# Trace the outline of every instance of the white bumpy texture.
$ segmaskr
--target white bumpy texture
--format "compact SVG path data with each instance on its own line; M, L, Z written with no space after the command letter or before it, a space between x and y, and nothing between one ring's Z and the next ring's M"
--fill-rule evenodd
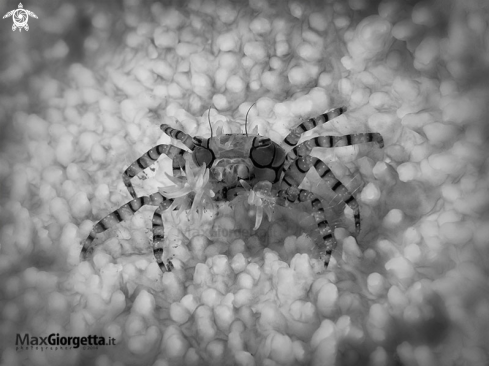
M122 10L106 8L95 1L90 11L92 31L81 44L93 58L90 67L75 63L65 69L63 78L49 72L30 74L41 53L52 64L64 59L72 45L68 35L40 52L29 52L37 31L11 35L12 47L3 50L14 58L0 74L0 81L12 86L1 92L1 110L13 112L13 138L5 140L0 162L0 177L6 188L2 196L0 266L2 277L2 335L0 339L2 365L252 365L488 365L489 293L488 157L484 107L487 99L488 13L482 1L421 1L412 5L399 1L381 1L372 9L362 0L320 2L251 0L247 3L191 0L182 8L127 0ZM122 171L146 151L159 143L177 143L161 133L158 125L164 122L189 134L209 137L208 108L215 133L244 133L245 112L255 103L248 116L248 128L279 143L299 121L337 106L348 106L347 114L311 132L309 136L380 132L386 144L383 149L368 145L316 151L361 203L362 233L352 238L352 213L310 173L303 187L319 191L339 244L327 271L322 270L314 242L308 235L314 227L306 207L292 212L276 207L270 223L273 205L265 189L240 197L235 202L187 219L187 212L165 214L165 256L173 258L174 271L163 274L153 258L150 233L153 210L145 209L97 239L93 259L79 264L80 242L88 236L94 222L131 199L121 180ZM73 337L93 335L115 339L115 345L69 347L61 344L30 348L17 342L16 335ZM132 182L139 195L149 194L170 186L171 161L164 159ZM37 28L58 35L70 25L78 9L66 3L38 20ZM204 172L196 171L190 183L168 190L178 197L195 188L206 201L212 199ZM116 22L126 30L120 44L102 49ZM29 80L25 92L19 91L20 80Z

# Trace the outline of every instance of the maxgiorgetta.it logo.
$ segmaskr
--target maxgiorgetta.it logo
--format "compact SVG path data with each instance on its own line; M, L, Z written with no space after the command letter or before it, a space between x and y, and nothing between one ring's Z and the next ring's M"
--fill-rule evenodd
M12 16L13 20L12 30L14 31L18 28L20 33L23 27L27 32L29 30L28 21L29 16L36 18L38 18L37 15L30 11L26 9L23 9L23 7L22 3L19 3L18 8L9 12L3 16L3 19Z
M46 349L54 350L58 349L62 350L82 347L84 350L91 349L98 349L98 346L108 346L115 345L115 339L111 337L107 338L101 336L91 335L79 337L81 336L60 336L59 333L53 333L45 337L37 337L27 334L21 335L17 333L15 343L17 351L22 350L48 350Z

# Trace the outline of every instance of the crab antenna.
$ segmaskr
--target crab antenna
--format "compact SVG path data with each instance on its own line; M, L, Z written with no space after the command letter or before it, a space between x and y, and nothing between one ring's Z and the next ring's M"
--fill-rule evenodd
M247 129L247 118L249 113L251 109L256 103L256 102L252 104L248 110L245 117L245 132L246 136L248 136Z
M212 126L210 120L210 109L209 107L208 114L208 120L210 128L211 134L211 140L213 136Z

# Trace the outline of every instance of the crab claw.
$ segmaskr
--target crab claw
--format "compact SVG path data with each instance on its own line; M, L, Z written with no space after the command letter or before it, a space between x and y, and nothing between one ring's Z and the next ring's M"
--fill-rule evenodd
M255 225L253 229L254 231L258 229L263 219L263 213L266 213L270 222L271 220L276 199L271 193L272 183L267 181L261 181L256 184L253 188L246 182L244 180L240 180L241 185L249 192L248 200L248 204L252 205L256 207L256 212Z
M257 230L259 227L262 221L263 217L263 211L262 200L259 198L257 198L256 203L256 212L255 225L253 229L253 231Z

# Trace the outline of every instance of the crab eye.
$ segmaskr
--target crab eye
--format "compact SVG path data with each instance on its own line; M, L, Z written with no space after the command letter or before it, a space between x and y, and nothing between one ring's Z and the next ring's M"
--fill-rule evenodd
M194 161L198 166L202 166L204 163L207 167L211 166L214 159L214 156L211 150L198 146L197 145L193 152L193 157Z
M254 165L260 167L267 167L271 166L274 158L275 152L275 145L271 144L271 140L267 139L269 144L264 143L259 145L252 148L250 152L250 157Z

